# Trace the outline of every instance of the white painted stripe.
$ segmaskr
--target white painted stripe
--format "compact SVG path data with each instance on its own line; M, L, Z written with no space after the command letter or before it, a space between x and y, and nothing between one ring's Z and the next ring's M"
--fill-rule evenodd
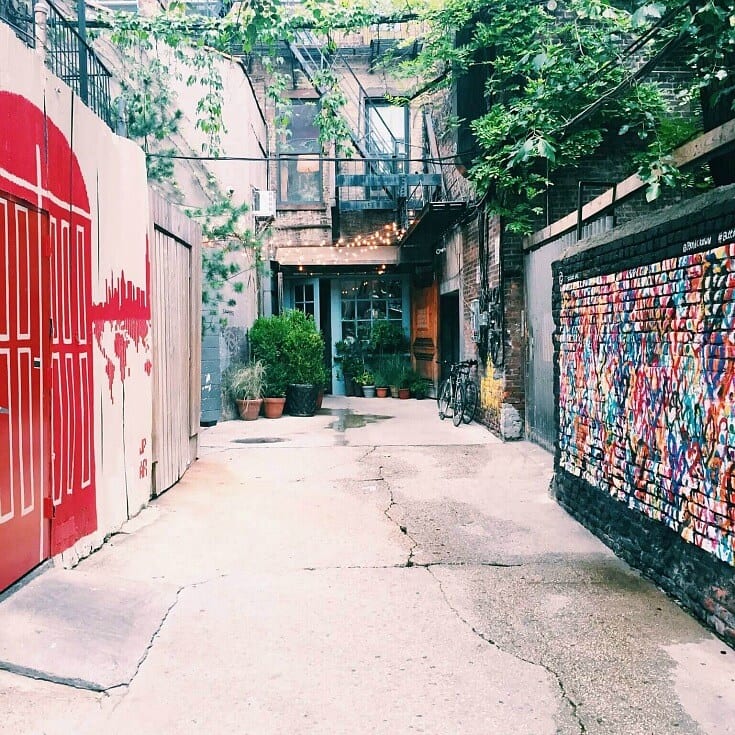
M76 440L75 426L73 419L73 409L77 404L78 399L75 393L74 369L73 354L66 354L64 366L66 387L66 435L64 444L67 456L67 474L65 478L66 489L67 495L72 495L74 491L73 483L75 466L74 465L75 458Z
M61 371L61 363L59 354L52 354L52 397L53 405L52 410L51 433L52 460L51 465L51 483L52 499L54 506L60 505L62 498L63 458L63 454L57 458L54 453L57 435L60 431L60 422L63 415L62 410ZM59 468L58 477L56 472L57 460L58 459Z
M11 281L9 269L9 240L8 217L8 203L6 199L0 197L0 224L2 227L2 242L4 245L4 267L2 272L0 272L0 284L4 284L5 296L5 316L4 323L0 323L0 341L9 341L10 337L10 299Z
M61 225L61 245L60 252L61 274L61 281L58 285L59 289L59 304L61 311L62 331L62 340L64 344L72 344L71 323L71 311L70 298L72 282L71 279L71 257L70 226L69 222L62 220Z
M52 341L55 345L59 343L59 317L60 311L59 307L60 291L60 250L58 223L56 217L50 217L50 234L51 242L50 244L52 256L51 263L51 272L50 276L52 283Z
M79 354L79 361L81 393L81 423L80 430L83 434L82 457L82 482L81 487L85 488L91 485L92 428L90 419L91 413L91 395L89 375L89 363L87 354Z
M31 265L28 209L16 204L15 209L16 272L15 286L16 290L16 311L17 340L30 340L31 336L31 278L30 269ZM25 265L25 284L21 280L21 257ZM25 223L21 227L21 220Z
M0 167L0 177L27 190L28 192L36 195L40 192L44 199L47 199L66 211L70 210L74 213L84 217L91 221L91 216L90 212L75 205L70 205L70 203L61 199L48 190L34 185L30 182L13 175L4 168Z
M11 371L10 350L7 348L0 348L0 375L5 374L6 378L6 384L8 407L9 415L0 417L0 420L8 420L8 438L9 442L8 451L8 468L7 489L9 492L9 508L3 512L3 496L5 492L0 485L0 525L10 520L14 517L14 476L13 472L14 460L14 446L13 435L14 411L13 398L11 388ZM4 482L5 478L0 478L0 482Z
M76 283L78 343L82 345L87 344L88 335L87 330L86 289L85 266L86 262L85 239L85 229L79 225L76 232L76 245L77 283Z
M35 473L34 468L35 432L33 404L34 400L32 385L33 373L31 347L18 349L18 385L21 390L20 401L24 411L28 411L28 420L26 424L19 427L20 444L21 492L21 516L25 516L34 511L35 505ZM27 450L29 462L25 462Z

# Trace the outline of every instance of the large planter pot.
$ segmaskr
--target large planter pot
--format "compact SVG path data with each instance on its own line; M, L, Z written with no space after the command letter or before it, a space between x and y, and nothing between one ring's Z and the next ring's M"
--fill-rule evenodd
M371 398L375 397L376 391L376 387L369 385L363 385L362 388L363 396L367 398Z
M286 412L294 416L313 416L317 409L317 403L319 390L318 386L311 384L292 384L288 386L286 405Z
M376 387L376 394L378 398L386 398L388 395L388 387Z
M266 418L280 418L283 414L286 398L284 397L267 397L263 399L264 414Z
M262 399L249 399L241 400L237 399L236 403L238 407L240 418L244 420L253 420L257 419L261 408Z
M410 389L408 388L399 388L398 395L399 399L409 399L410 397Z

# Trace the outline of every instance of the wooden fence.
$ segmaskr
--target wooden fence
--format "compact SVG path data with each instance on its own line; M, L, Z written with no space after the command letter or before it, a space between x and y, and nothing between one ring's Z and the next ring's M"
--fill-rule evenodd
M151 491L153 496L160 494L178 481L197 456L201 397L201 228L156 192L150 191L150 247L151 269L153 373L152 484Z

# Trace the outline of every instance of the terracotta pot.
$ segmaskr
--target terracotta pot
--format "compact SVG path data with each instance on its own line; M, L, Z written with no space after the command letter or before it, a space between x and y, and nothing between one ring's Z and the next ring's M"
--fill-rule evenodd
M244 420L253 420L257 419L261 408L262 399L247 399L241 400L237 399L236 403L238 407L240 418Z
M282 416L286 400L285 397L267 397L263 399L264 411L265 418L279 418Z
M324 394L324 390L320 389L317 395L317 402L316 406L318 412L322 407Z
M410 389L406 388L399 388L398 393L398 397L405 400L410 398Z
M388 396L388 387L376 387L376 393L377 397L382 398L384 398Z

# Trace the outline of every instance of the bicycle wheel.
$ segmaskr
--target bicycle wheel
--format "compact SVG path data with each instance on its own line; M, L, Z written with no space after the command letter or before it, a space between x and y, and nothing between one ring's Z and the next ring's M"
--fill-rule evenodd
M436 398L437 404L437 408L441 410L441 403L442 395L446 385L450 383L449 379L444 379L439 385Z
M459 426L462 423L464 410L465 392L462 383L457 383L453 404L453 423L455 427Z
M464 401L463 420L465 424L469 424L473 420L478 403L478 391L477 386L472 380L468 380L464 385Z
M449 410L452 402L451 387L451 382L447 379L442 383L437 400L438 404L439 416L442 420L449 415Z

